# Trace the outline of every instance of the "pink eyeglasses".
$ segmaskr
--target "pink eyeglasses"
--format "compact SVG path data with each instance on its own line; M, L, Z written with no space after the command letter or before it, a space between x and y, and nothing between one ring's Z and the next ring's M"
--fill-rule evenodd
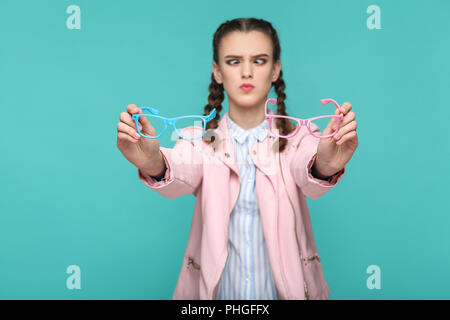
M268 103L277 104L277 100L269 98L265 104L265 119L267 119L269 124L270 133L276 137L286 138L290 138L297 134L300 129L302 125L306 125L311 135L320 138L327 138L333 136L337 133L340 123L343 118L343 114L337 115L329 115L317 117L312 118L304 119L281 115L274 115L268 113ZM337 122L332 133L328 135L320 135L314 134L310 124L313 123L319 127L315 122L318 122L318 120L323 118L336 118ZM280 135L279 131L276 127L272 127L272 123L271 119L279 119L282 118L289 119L295 123L296 123L296 127L294 131L290 134L286 136ZM322 99L320 101L323 106L329 103L333 103L337 109L340 109L340 105L336 101L332 99ZM325 129L323 125L323 129Z

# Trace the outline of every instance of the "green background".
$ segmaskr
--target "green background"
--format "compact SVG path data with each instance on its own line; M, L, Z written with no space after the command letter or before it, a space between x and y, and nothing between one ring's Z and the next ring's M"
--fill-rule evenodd
M282 69L285 76L288 114L304 118L326 114L319 100L325 98L352 103L358 125L359 147L347 167L346 177L334 188L319 200L308 199L314 231L326 278L331 290L330 299L448 299L450 282L448 171L449 149L446 139L450 112L447 101L450 85L450 1L244 1L21 1L1 0L0 5L0 104L1 112L0 163L0 299L171 299L181 265L195 201L193 194L168 200L139 182L136 168L123 157L116 145L118 118L129 103L160 108L167 117L202 113L207 100L212 60L212 35L224 20L240 17L254 17L268 19L278 31L282 49ZM81 269L81 290L66 289L66 267L77 264ZM66 26L67 6L77 4L81 10L81 30L69 30ZM366 25L368 5L381 7L381 30L369 30ZM381 267L381 290L369 290L366 285L370 264ZM166 133L160 144L171 148L170 134Z

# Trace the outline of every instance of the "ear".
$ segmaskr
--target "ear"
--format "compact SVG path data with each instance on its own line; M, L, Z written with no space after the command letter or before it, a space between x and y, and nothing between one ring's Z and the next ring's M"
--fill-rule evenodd
M222 83L222 79L221 74L219 67L214 60L213 63L212 70L214 74L214 77L217 83L221 84Z
M279 60L278 59L274 65L273 75L272 78L272 82L276 82L278 79L280 73L281 67L281 61Z

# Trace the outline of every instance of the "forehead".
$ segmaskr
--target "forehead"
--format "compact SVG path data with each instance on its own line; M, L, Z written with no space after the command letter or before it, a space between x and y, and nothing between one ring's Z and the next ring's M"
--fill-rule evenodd
M267 36L261 32L257 31L246 32L248 33L242 32L234 31L224 37L220 43L219 49L221 56L232 55L247 56L251 56L264 53L271 55L272 53L272 46L271 39Z

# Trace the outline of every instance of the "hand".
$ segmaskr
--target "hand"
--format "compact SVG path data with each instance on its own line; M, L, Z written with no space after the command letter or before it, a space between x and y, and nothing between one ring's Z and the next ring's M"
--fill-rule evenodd
M157 161L155 159L162 159L160 152L160 147L158 139L148 139L143 137L138 134L135 122L130 115L135 114L143 114L142 110L133 104L127 105L127 112L122 112L120 115L120 121L117 125L118 134L117 137L117 145L119 149L126 158L138 168L143 168L150 170L154 167L158 167L152 163ZM142 134L152 136L156 135L155 129L150 123L147 117L139 117L139 128Z
M335 115L343 114L344 116L340 124L338 131L334 136L320 140L318 145L317 156L314 165L316 170L323 176L331 176L343 169L348 161L350 160L358 145L358 137L356 132L357 124L355 120L355 113L350 111L353 107L348 101L342 104L340 109L336 109ZM336 118L332 118L323 132L322 135L326 135L331 134L336 123L337 123Z

